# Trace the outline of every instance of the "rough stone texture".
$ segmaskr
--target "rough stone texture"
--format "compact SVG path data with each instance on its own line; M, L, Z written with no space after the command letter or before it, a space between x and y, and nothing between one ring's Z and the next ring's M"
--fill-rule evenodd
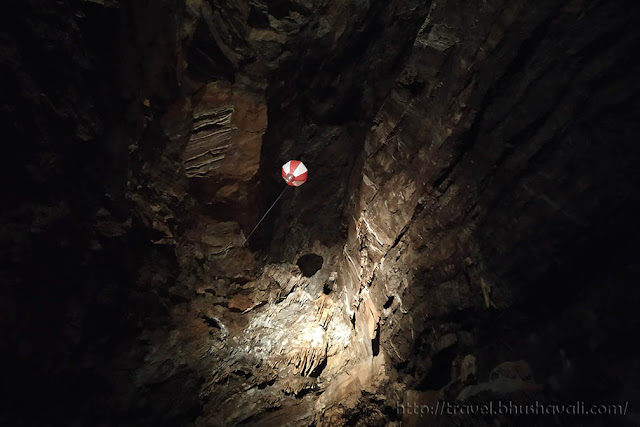
M10 149L0 159L5 184L0 193L2 352L9 357L1 372L11 394L0 416L1 425L499 425L549 425L546 417L424 417L397 410L401 404L434 405L441 401L598 402L637 401L638 363L629 348L637 327L639 176L637 167L639 36L633 2L556 1L265 1L177 0L139 1L27 0L1 14L2 129ZM297 157L310 167L307 184L287 191L248 243L245 238L283 189L279 165ZM561 424L626 425L638 421L632 413L626 418L560 419Z

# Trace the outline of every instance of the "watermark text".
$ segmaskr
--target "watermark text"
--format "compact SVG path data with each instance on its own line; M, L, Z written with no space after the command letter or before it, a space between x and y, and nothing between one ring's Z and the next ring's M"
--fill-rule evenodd
M476 415L515 415L519 416L556 415L627 415L628 402L617 404L603 403L605 404L589 403L579 401L565 404L559 403L524 402L504 401L499 400L482 403L466 403L439 401L434 405L430 405L414 403L397 403L397 411L399 415L435 416Z

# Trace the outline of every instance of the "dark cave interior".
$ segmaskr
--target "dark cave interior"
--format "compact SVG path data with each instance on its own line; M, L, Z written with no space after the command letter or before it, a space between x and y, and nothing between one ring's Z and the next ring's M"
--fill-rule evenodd
M640 368L634 338L640 325L640 155L640 31L634 1L424 0L318 0L26 0L3 4L0 50L4 152L0 159L1 314L4 398L0 426L345 425L364 426L639 425ZM478 405L499 401L519 404L568 405L578 402L604 409L598 414L521 416L515 413L424 415L406 409L449 404ZM310 170L307 183L284 192L279 167L292 158L302 160ZM268 210L250 240L244 240Z

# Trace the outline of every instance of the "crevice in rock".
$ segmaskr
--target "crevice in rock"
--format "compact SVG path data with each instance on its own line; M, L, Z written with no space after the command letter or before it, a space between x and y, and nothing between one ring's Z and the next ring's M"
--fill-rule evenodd
M257 388L262 390L270 386L272 386L275 384L276 380L276 378L274 378L274 379L257 384Z
M321 363L316 366L314 370L309 374L309 377L314 378L318 378L326 368L328 361L328 357L324 357Z
M452 363L456 356L457 352L457 345L453 345L435 354L432 358L432 364L426 377L416 388L419 390L439 390L451 381L451 375Z
M394 301L394 298L396 298L392 295L388 297L386 301L383 305L383 308L386 309L390 308Z
M329 282L325 282L323 285L323 292L326 296L327 295L331 294L333 290L332 286Z
M242 370L236 370L231 372L233 373L231 374L238 376L246 378L244 379L249 379L252 375L252 373L250 372L246 372Z
M379 355L380 349L380 323L378 322L377 326L376 324L375 335L371 342L373 358Z
M304 277L311 277L317 273L322 267L323 263L323 259L321 256L312 253L301 256L296 263L299 267Z
M209 317L205 317L204 320L207 325L208 326L217 329L221 329L221 326L218 320Z

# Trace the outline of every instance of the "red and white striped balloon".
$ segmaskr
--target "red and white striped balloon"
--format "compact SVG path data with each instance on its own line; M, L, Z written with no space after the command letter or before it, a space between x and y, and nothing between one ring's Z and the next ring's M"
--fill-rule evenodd
M306 167L301 161L295 160L290 160L282 166L282 176L286 183L291 186L299 186L303 184L307 180L308 172Z

